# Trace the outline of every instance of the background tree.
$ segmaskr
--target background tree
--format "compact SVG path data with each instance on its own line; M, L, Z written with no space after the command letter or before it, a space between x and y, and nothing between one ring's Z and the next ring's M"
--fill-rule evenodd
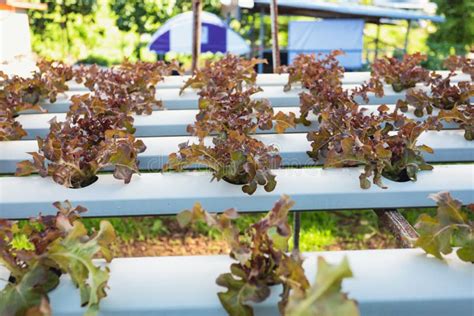
M104 31L97 27L92 31L90 26L95 24L95 13L97 9L97 0L42 0L43 3L47 4L47 11L28 10L31 29L34 36L33 40L46 46L56 46L55 49L61 50L63 55L74 55L78 53L73 51L72 52L73 42L77 40L82 42L85 48L90 48L95 44L98 36ZM42 47L40 44L36 46Z
M433 0L438 6L437 13L446 17L446 22L437 24L437 30L428 36L427 44L429 48L429 57L428 66L431 68L441 68L442 60L450 54L464 55L470 51L474 50L474 1L470 0Z

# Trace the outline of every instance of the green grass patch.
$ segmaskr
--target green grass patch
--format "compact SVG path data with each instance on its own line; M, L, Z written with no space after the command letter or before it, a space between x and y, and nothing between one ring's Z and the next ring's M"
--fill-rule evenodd
M355 210L351 211L323 211L301 212L301 221L300 246L302 251L317 251L331 249L358 249L365 242L376 234L380 234L375 213L369 210ZM173 236L181 232L174 216L149 216L147 217L135 217L107 218L115 228L119 238L126 242L151 240L160 236ZM261 219L265 213L243 213L236 221L237 226L242 230ZM197 223L194 228L196 233L219 241L221 237L217 230L209 228L203 223ZM97 230L102 219L98 218L84 218L84 223L89 231ZM293 212L289 220L293 223Z

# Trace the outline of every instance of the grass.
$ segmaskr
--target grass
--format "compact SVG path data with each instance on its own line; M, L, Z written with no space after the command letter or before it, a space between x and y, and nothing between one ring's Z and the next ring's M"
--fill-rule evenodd
M385 232L379 230L376 214L369 210L356 210L352 211L325 211L301 212L300 250L305 251L337 250L346 249L359 249L393 247L395 246L393 237ZM115 227L120 243L130 244L148 242L152 244L157 240L162 240L166 238L171 245L179 247L179 241L175 245L171 242L181 240L190 233L180 229L174 216L149 216L145 217L106 218ZM222 242L220 234L217 230L208 228L205 224L198 224L195 228L195 234L216 242ZM244 213L236 221L237 226L242 230L254 223L264 216L264 213ZM90 219L86 217L83 221L90 232L98 229L101 218ZM293 213L289 220L293 223Z

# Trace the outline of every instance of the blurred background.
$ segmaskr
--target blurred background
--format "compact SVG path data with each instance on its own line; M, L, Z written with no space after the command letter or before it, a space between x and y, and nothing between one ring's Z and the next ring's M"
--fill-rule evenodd
M292 45L291 31L297 28L289 25L304 25L295 22L318 22L323 15L326 20L331 19L346 20L350 18L362 20L361 39L361 64L355 68L366 69L376 55L402 55L406 51L410 53L419 51L428 54L429 58L425 66L434 69L439 69L443 58L452 53L463 55L474 49L474 0L402 0L318 1L314 0L298 1L284 1L279 1L278 34L282 55L282 64L288 62L288 47ZM33 1L29 3L44 3L43 9L30 9L26 11L29 18L32 51L38 56L70 62L97 63L105 66L119 63L125 58L132 60L178 59L186 66L190 64L190 55L181 53L173 52L156 54L148 48L155 32L174 16L192 10L192 0L51 0ZM255 1L252 8L245 8L247 1L219 0L203 0L203 11L217 15L227 27L239 34L251 49L249 55L271 58L271 21L268 9L268 1ZM408 20L403 16L396 18L388 18L386 13L403 11L407 13ZM302 4L308 6L297 10L283 6L285 2L292 4ZM327 48L324 37L312 46ZM214 58L214 53L204 53L204 58ZM430 18L426 19L411 18L413 14ZM343 31L350 30L352 26L342 27ZM300 38L297 32L292 38ZM442 19L434 22L436 16ZM315 4L320 7L310 7ZM261 35L264 39L262 44Z

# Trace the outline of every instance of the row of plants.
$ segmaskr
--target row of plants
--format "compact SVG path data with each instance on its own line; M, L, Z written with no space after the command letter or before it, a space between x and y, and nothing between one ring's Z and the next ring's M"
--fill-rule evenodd
M134 173L139 173L137 156L147 148L142 141L135 138L135 131L133 114L151 114L154 109L162 108L161 101L155 97L156 84L178 67L176 63L166 64L162 62L150 63L140 62L133 64L126 61L119 66L109 69L101 69L95 66L89 67L79 67L72 72L77 83L84 83L91 93L72 96L70 107L63 122L59 122L54 118L50 123L50 131L44 139L37 137L38 152L31 153L33 159L18 163L16 174L22 176L37 173L44 177L51 176L55 182L70 188L79 188L89 185L97 180L96 174L105 168L114 167L114 177L128 183Z
M288 90L296 83L300 83L305 89L300 95L300 115L297 122L309 125L307 117L311 113L316 116L319 125L318 129L308 133L307 138L311 143L311 150L307 154L317 161L323 161L325 168L363 166L364 170L360 177L360 187L366 189L371 186L371 177L373 183L383 188L382 176L397 182L416 181L416 173L421 170L430 170L434 168L425 162L422 152L434 153L431 148L417 143L419 136L427 130L441 130L443 121L454 121L465 129L465 139L471 140L474 115L470 99L474 94L473 82L463 81L454 86L450 82L455 70L460 69L473 75L473 61L463 58L452 57L446 61L451 65L452 72L444 78L434 72L430 73L419 65L425 56L418 54L406 55L402 61L392 58L379 59L374 63L370 80L351 90L344 89L342 82L344 71L335 58L343 52L335 51L325 57L319 56L301 55L296 58L292 65L283 68L282 72L289 72L289 80L284 90ZM408 88L406 100L399 100L394 111L389 111L389 107L383 104L373 113L367 113L367 109L359 105L355 98L360 97L368 102L369 92L380 98L384 95L384 83L391 84L396 92ZM439 115L430 115L420 120L410 119L402 113L415 104L412 97L415 93L426 98L423 102L430 107L443 107ZM416 86L417 82L431 86L430 95ZM431 109L427 114L433 114ZM419 116L416 108L415 114Z
M31 111L46 112L39 104L48 98L50 102L55 102L59 94L68 90L67 82L73 79L74 75L72 68L60 62L53 62L39 61L37 65L38 70L32 73L30 77L24 78L16 75L11 77L0 71L0 141L9 140L17 140L27 135L26 132L19 123L15 119L21 111Z
M267 99L254 99L250 97L263 90L255 85L257 76L255 66L266 61L255 59L247 60L227 54L221 61L209 62L182 86L181 93L189 87L198 90L199 100L199 111L193 124L187 127L188 132L199 139L199 144L184 143L180 145L179 152L171 154L164 169L182 170L184 167L197 164L206 166L212 170L213 178L242 186L242 190L248 194L254 193L258 185L262 185L266 191L272 191L276 185L275 175L270 170L280 167L281 159L275 147L266 145L252 136L258 128L262 130L269 130L273 128L278 133L283 133L287 128L295 126L294 119L294 114L287 115L282 112L275 113ZM206 146L203 140L208 136L212 137L212 146Z
M334 265L327 263L322 257L318 258L317 277L311 286L303 267L304 256L295 249L289 253L289 241L293 231L288 222L288 213L295 203L283 195L266 216L242 230L234 223L240 213L234 209L229 209L217 214L206 212L198 202L193 207L178 214L177 219L180 225L189 229L197 229L203 223L221 232L230 249L229 255L233 261L228 272L217 276L216 283L226 290L217 294L224 309L232 316L253 315L253 304L265 301L279 284L282 290L278 306L281 315L301 316L306 315L359 315L358 304L340 289L343 280L352 276L348 260L344 258L341 263ZM87 211L83 206L72 207L68 201L54 204L58 211L56 215L40 216L20 225L17 221L0 220L0 263L10 272L10 276L0 295L0 314L5 316L52 315L48 294L58 286L62 275L68 274L80 293L82 307L86 307L84 315L96 315L99 310L99 303L107 294L110 271L93 260L99 255L110 263L113 257L110 249L115 237L114 229L108 221L102 221L98 231L88 234L79 216ZM441 192L430 196L438 205L436 216L420 215L415 226L420 236L413 241L415 246L424 249L426 253L441 259L455 248L457 256L464 261L474 263L474 222L470 219L474 210L474 204L464 209L461 202L452 198L448 192Z
M199 110L195 122L188 127L188 132L198 138L198 143L185 143L180 145L178 152L170 154L164 170L181 170L202 164L212 170L213 178L242 186L244 192L251 195L260 184L267 191L272 191L277 184L272 170L280 167L281 158L275 146L266 145L253 137L256 130L275 130L278 134L298 124L309 125L308 114L315 115L319 126L308 133L307 140L311 143L310 158L324 163L325 168L363 166L364 170L360 177L360 186L366 190L373 183L383 188L382 177L397 181L416 181L417 171L433 169L423 160L423 152L432 153L432 148L418 144L418 137L427 130L440 130L444 121L454 121L465 130L465 138L471 141L474 127L474 107L469 103L474 94L474 85L470 81L450 82L457 69L473 76L473 60L462 57L452 56L446 60L446 65L452 72L444 78L434 72L428 72L419 65L426 57L420 54L406 55L402 61L392 58L383 58L374 63L370 80L349 91L341 84L344 71L336 59L343 52L335 51L326 56L299 55L293 64L280 70L289 73L289 79L283 90L287 91L299 83L304 89L300 94L300 115L276 113L267 100L252 97L262 90L256 83L255 65L265 61L256 59L248 60L229 55L217 62L210 62L185 83L180 92L191 87L199 92ZM73 188L83 187L94 182L100 169L114 167L114 177L128 183L134 173L139 173L137 155L145 150L144 143L134 137L133 115L150 114L153 110L163 108L156 96L155 86L167 74L178 69L176 64L142 63L133 64L126 62L109 70L95 67L82 67L72 71L72 76L91 90L89 94L73 96L66 122L51 121L50 133L43 139L38 139L38 152L32 154L34 160L19 162L16 174L22 176L37 172L42 176L51 176L57 183ZM399 100L394 111L382 104L375 113L370 113L356 101L359 97L367 101L370 93L380 97L384 95L384 83L393 85L396 90L407 89L405 100ZM423 119L413 120L403 114L412 106L416 115L430 114ZM432 89L429 93L415 85L423 84ZM432 107L441 108L438 115L433 114ZM70 76L58 75L61 83ZM12 90L7 83L5 91Z

